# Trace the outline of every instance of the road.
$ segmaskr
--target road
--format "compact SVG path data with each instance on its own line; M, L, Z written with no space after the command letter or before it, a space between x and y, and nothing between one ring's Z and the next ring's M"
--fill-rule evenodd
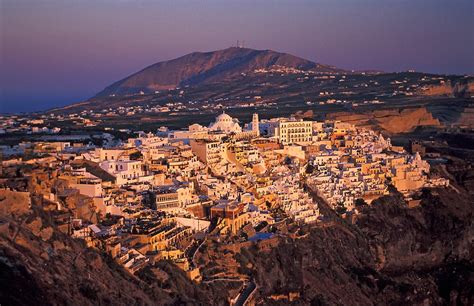
M248 301L254 291L257 288L255 283L252 281L250 281L247 285L245 289L242 291L235 304L237 306L244 306Z
M246 280L247 279L231 278L214 278L216 279L205 280L201 282L207 284L215 282L245 282Z

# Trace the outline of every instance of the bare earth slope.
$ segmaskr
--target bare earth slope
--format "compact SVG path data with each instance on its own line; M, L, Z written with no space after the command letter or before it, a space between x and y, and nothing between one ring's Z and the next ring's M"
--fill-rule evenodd
M330 114L326 117L329 119L342 121L376 130L386 131L389 134L405 133L413 131L416 127L423 126L439 126L441 125L438 119L434 118L430 112L428 112L426 108L409 108L405 109L376 110L371 112L361 113L357 113L341 112Z
M469 97L474 91L474 82L471 80L464 79L466 80L461 80L453 83L451 82L440 84L428 86L424 89L420 89L418 93L422 95L429 96L434 96Z

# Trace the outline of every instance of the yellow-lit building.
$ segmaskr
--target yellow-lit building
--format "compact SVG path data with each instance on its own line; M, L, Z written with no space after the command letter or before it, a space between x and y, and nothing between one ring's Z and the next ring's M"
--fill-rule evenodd
M275 135L278 139L280 143L284 144L299 143L310 143L312 140L312 121L305 121L301 120L289 121L283 120L278 123L277 129L276 127L275 131Z

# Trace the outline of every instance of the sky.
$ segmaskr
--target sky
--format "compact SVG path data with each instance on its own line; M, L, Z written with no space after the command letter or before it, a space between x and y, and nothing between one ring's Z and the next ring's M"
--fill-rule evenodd
M474 0L468 0L259 0L255 1L209 0L192 1L178 0L0 0L0 112L27 112L44 110L88 99L108 85L154 63L174 58L195 51L209 51L227 48L245 39L245 47L285 52L324 64L329 64L346 69L374 69L386 71L401 71L409 69L442 74L474 74Z

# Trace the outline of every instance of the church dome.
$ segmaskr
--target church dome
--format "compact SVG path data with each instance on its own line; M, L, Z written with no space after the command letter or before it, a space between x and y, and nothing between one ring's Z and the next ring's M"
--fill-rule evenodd
M242 130L238 123L238 120L233 118L227 114L223 113L216 117L216 119L214 123L210 124L209 129L212 131L220 131L228 133L240 133Z
M233 118L227 114L223 113L219 115L216 118L216 122L232 122L233 120Z

